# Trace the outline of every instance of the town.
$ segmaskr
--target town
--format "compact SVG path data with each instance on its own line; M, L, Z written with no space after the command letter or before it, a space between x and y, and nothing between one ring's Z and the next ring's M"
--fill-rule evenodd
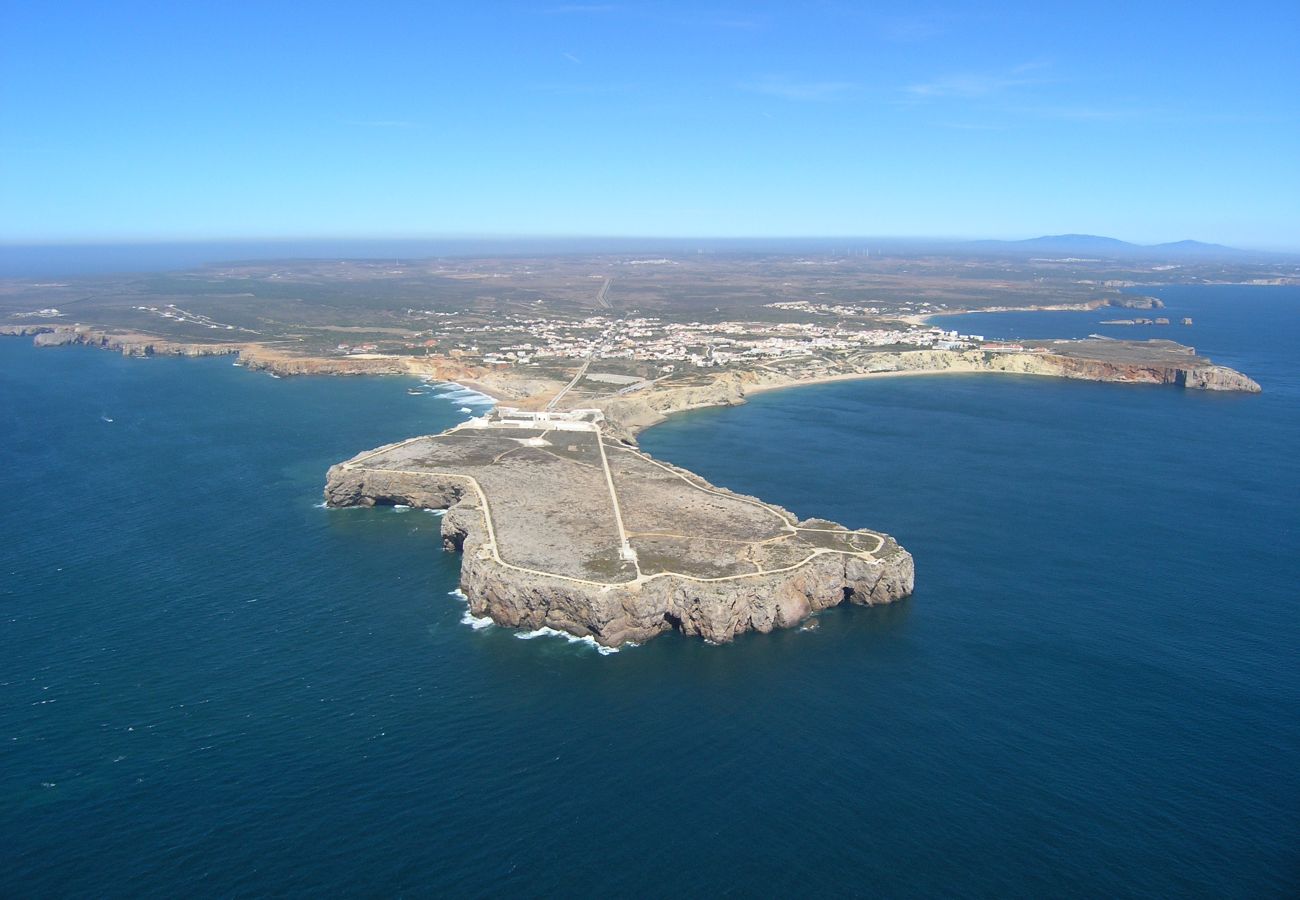
M917 326L898 328L852 326L841 321L831 324L796 322L669 322L656 317L616 318L598 315L569 319L508 314L497 323L471 324L421 331L422 341L343 343L334 348L339 354L354 355L417 350L490 366L538 365L546 359L619 359L656 363L664 373L684 365L703 369L733 363L773 360L829 351L857 351L873 349L972 349L983 344L983 337L935 327Z

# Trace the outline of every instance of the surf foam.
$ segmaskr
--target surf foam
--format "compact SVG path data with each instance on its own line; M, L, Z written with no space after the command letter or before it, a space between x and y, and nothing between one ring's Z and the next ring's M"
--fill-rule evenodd
M465 604L467 607L460 620L462 624L468 625L475 630L481 630L492 626L495 624L490 617L475 617L468 608L468 598L460 589L455 589L447 593L451 596L455 597Z
M595 650L602 655L609 655L619 652L620 648L604 646L595 641L595 639L589 636L580 637L546 626L527 632L521 632L515 635L518 639L529 640L546 636L560 637L571 643L583 644ZM633 646L631 643L625 646Z
M433 394L436 398L452 401L464 407L495 407L497 400L481 392L473 390L455 382L436 382L440 392Z

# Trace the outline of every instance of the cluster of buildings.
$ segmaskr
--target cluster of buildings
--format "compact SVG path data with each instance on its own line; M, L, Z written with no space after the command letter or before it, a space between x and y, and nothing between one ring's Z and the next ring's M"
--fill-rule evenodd
M216 321L205 315L189 311L169 303L162 307L137 305L133 308L137 311L149 313L181 323L195 325L212 329L218 329L230 331L237 330L252 334L260 334L254 330Z
M544 359L622 359L660 363L660 368L681 363L707 368L745 360L772 360L827 351L849 351L888 347L907 348L968 349L983 339L931 326L894 329L848 327L840 324L735 322L666 322L655 317L611 318L599 315L573 320L509 316L498 324L467 326L451 336L462 338L451 352L458 356L479 356L488 365L529 365Z
M766 308L771 308L810 314L832 315L843 318L867 316L890 315L898 313L910 313L914 312L912 304L888 309L876 306L856 306L852 305L819 303L802 300L799 301L784 301L765 304ZM928 302L919 302L914 305L917 312L932 313L947 308L943 305L937 306Z

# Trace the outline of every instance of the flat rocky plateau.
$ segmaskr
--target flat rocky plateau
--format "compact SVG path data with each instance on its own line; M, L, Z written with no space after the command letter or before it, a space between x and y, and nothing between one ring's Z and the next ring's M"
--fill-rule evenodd
M847 602L868 605L889 603L912 593L913 558L887 535L814 519L801 521L783 508L718 488L691 473L656 460L589 427L475 420L439 435L421 437L368 452L330 468L324 497L332 507L389 505L448 510L441 527L445 547L463 551L461 586L473 613L507 626L557 629L611 646L643 641L672 628L723 643L740 633L795 626L816 611Z

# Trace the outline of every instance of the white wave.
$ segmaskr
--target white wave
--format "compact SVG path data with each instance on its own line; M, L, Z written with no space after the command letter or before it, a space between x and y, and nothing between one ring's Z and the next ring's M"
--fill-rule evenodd
M319 509L324 509L329 507L325 501L322 501L312 505L313 507Z
M457 589L448 592L449 595L455 597L462 602L466 603L467 607L460 620L462 624L468 625L475 630L481 630L492 626L495 624L490 617L476 617L468 608L468 598L461 590Z
M402 504L394 504L392 508L396 512L403 513L408 511L412 508L408 505Z
M473 409L469 407L459 407L459 411L463 413L472 413Z
M556 629L544 626L535 630L524 632L518 632L514 635L521 640L528 640L545 636L563 637L567 642L586 645L603 656L618 653L620 648L602 646L591 637L578 637ZM468 609L468 596L458 588L447 593L467 605L466 609L460 621L476 630L481 630L495 625L490 617L477 617ZM628 642L623 647L636 647L636 643Z
M489 617L476 617L467 609L462 616L460 620L462 624L468 625L475 630L480 630L491 627L496 623Z
M437 382L440 391L433 395L438 398L453 401L465 406L476 406L491 407L496 405L495 399L483 393L466 387L456 382Z
M445 515L447 511L446 509L430 509L426 508L421 511L440 517Z
M532 631L517 633L516 637L523 640L529 640L545 636L552 636L564 638L567 642L584 644L595 650L602 655L609 655L619 652L620 648L604 646L595 641L595 639L589 636L580 637L552 628L544 626Z

